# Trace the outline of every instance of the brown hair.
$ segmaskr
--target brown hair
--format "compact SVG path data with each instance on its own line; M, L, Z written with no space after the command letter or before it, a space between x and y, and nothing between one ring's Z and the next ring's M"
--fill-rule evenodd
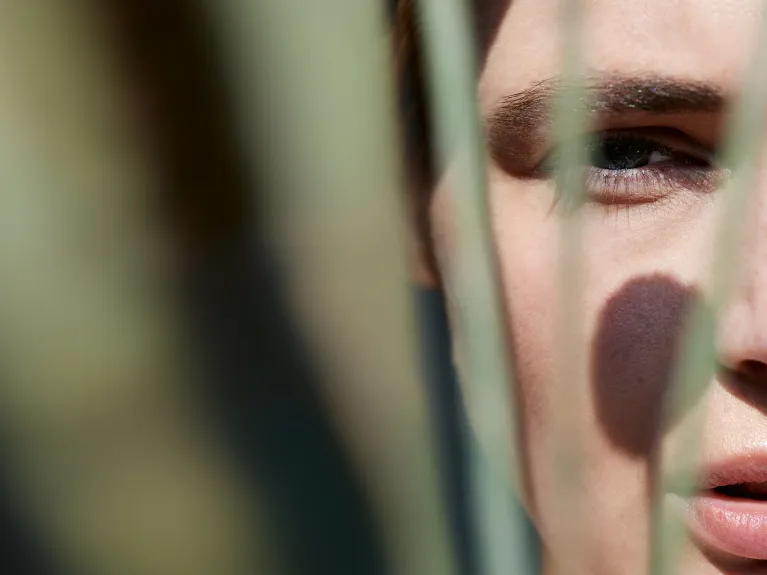
M434 184L434 169L428 112L424 65L421 49L420 29L414 0L394 0L393 36L397 68L397 88L401 116L404 124L406 164L411 181L427 188ZM478 64L482 64L495 37L503 17L511 4L511 0L469 0L477 43Z
M426 264L436 278L437 267L431 245L431 233L428 214L429 196L435 182L435 174L430 132L424 69L414 5L413 0L396 0L392 22L392 39L395 56L397 101L401 124L403 163L405 169L406 199L420 257Z
M433 181L433 165L424 71L415 11L412 0L397 0L393 20L393 39L396 61L398 104L403 125L403 147L409 184L422 189L430 188Z
M392 34L396 63L397 96L403 135L402 149L408 189L408 200L424 260L434 273L437 269L431 247L431 237L428 213L429 198L437 178L429 115L425 65L421 48L421 34L414 0L394 0L392 26ZM478 63L482 64L497 33L504 14L509 9L512 0L469 0L477 42Z

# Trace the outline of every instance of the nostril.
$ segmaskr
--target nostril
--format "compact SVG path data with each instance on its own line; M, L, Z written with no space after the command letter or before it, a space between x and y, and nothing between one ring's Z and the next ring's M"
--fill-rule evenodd
M752 377L763 376L767 373L767 364L757 360L745 360L739 363L737 371L743 375Z

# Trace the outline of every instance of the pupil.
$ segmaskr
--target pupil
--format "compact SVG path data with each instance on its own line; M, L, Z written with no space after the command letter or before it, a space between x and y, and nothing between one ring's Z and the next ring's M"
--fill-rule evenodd
M596 167L608 170L624 170L640 168L647 165L655 148L654 144L645 140L620 139L604 140L596 145L592 153L591 164Z

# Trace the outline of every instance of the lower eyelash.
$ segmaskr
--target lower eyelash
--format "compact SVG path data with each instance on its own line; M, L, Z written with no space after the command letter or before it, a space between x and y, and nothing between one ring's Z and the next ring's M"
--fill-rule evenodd
M586 169L585 185L589 200L595 203L607 205L628 205L652 203L662 200L672 194L682 193L707 194L712 192L720 185L722 178L721 171L708 167L671 164L625 170L608 170L592 167Z

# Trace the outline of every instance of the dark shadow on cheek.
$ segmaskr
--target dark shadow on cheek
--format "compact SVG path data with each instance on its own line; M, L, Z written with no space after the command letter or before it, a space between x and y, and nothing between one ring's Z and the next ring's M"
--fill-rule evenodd
M624 284L607 302L601 313L592 351L592 381L598 419L606 435L615 446L632 457L653 459L655 449L662 434L662 419L664 404L673 374L676 357L690 306L699 296L698 291L668 276L653 275L633 279Z

